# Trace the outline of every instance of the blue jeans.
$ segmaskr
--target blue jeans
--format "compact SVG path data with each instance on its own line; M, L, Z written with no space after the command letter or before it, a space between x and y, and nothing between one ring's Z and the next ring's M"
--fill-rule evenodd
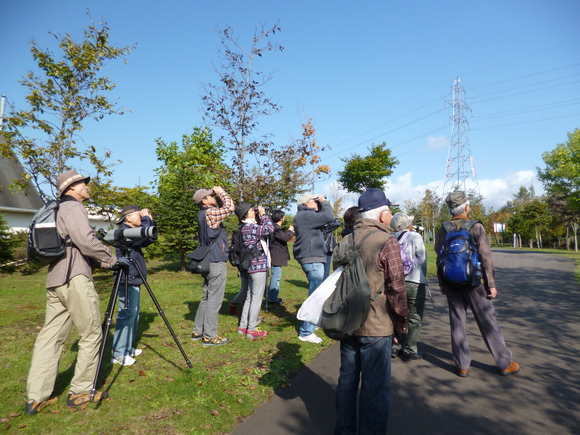
M127 286L128 308L125 297L125 287L122 283L119 287L119 309L116 321L113 343L113 357L123 357L130 354L136 335L138 325L140 308L140 286Z
M314 292L323 281L324 271L324 263L309 263L302 265L302 269L306 274L309 284L309 296ZM315 332L316 325L312 324L308 322L302 321L300 326L299 335L302 336L306 336L311 334Z
M391 350L394 336L378 337L363 337L355 336L340 342L341 361L340 374L336 392L336 402L337 418L335 434L386 434L390 404L391 391ZM359 402L357 407L357 395L361 378ZM357 429L357 414L358 418L358 432Z
M271 271L271 275L268 292L267 298L268 302L276 302L278 298L280 289L280 284L282 273L282 266L272 266Z

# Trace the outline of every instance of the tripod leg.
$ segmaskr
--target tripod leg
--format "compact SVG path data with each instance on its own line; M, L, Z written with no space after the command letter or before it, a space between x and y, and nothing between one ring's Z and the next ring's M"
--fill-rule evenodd
M163 319L168 329L180 351L186 363L189 368L193 368L193 367L182 346L170 325L167 319L163 310L157 300L152 290L138 266L130 259L128 260L133 263L151 298L159 313Z
M121 270L115 281L113 289L105 313L105 317L102 328L103 332L102 340L99 352L99 356L97 366L97 371L96 371L92 390L91 388L90 401L92 402L96 393L98 378L99 376L105 350L107 337L109 332L116 301L118 295L120 283L124 275L126 279L126 271Z

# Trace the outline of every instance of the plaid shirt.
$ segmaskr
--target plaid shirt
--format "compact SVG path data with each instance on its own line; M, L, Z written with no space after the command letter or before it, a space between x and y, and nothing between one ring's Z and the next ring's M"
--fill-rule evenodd
M385 286L385 293L389 302L392 311L394 315L393 319L398 337L408 332L409 312L408 308L405 281L404 267L401 259L399 243L395 237L389 237L383 246L378 256L379 267L384 270Z
M234 202L226 192L222 191L219 195L222 203L222 207L209 207L206 213L206 220L208 227L214 229L218 228L223 221L231 214L234 212L235 208Z

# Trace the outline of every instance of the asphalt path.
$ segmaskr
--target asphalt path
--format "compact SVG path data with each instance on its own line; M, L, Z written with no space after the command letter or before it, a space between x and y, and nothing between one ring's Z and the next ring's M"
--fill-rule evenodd
M468 314L468 336L472 358L469 376L461 379L455 375L450 346L450 334L446 298L440 295L435 281L430 281L436 312L428 296L418 348L427 354L424 360L405 362L398 358L392 361L392 398L388 434L482 434L486 435L519 434L580 434L580 287L574 277L574 262L565 256L506 250L493 250L498 296L494 302L500 325L515 361L521 364L521 372L505 377L498 375L494 360L484 344L472 315ZM292 379L289 386L276 390L271 400L261 406L231 433L237 435L332 434L336 417L334 401L339 369L339 344L335 343L317 357Z

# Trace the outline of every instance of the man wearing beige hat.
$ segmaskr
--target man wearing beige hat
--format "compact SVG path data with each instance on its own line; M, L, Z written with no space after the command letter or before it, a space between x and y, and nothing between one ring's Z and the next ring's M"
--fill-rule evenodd
M191 337L195 341L201 341L204 346L219 346L229 343L229 338L218 335L218 314L224 297L227 273L226 263L228 259L229 247L226 230L223 226L223 221L234 212L235 208L233 200L219 185L210 190L206 189L200 189L195 192L193 199L200 207L198 215L199 246L206 246L213 244L210 253L210 272L204 276L203 293L195 318L193 331Z
M480 222L476 222L469 230L472 239L476 246L481 264L483 277L483 283L476 286L464 286L448 285L438 269L438 277L441 293L446 296L448 301L451 332L453 358L457 375L461 377L467 377L471 360L466 334L466 321L467 307L470 307L478 325L481 334L498 367L500 375L505 376L517 373L520 369L519 363L512 361L512 352L507 348L504 337L499 326L492 300L497 294L491 250L484 227ZM461 229L469 222L470 202L464 191L456 191L447 196L446 203L452 218L450 223L454 229ZM442 254L441 250L448 231L443 226L437 231L434 248L439 260Z
M118 258L104 245L98 240L93 229L89 225L88 213L82 203L90 198L88 183L91 179L72 170L61 174L57 180L58 197L60 201L56 222L57 229L62 238L69 241L65 255L50 265L46 282L47 296L45 323L38 335L35 345L27 383L27 393L26 412L30 415L36 414L44 407L57 401L58 397L51 397L58 371L58 364L64 343L74 325L79 332L78 353L75 370L66 404L73 409L83 408L89 403L95 374L98 367L98 353L102 339L101 316L99 298L94 286L92 275L92 259L104 268L129 266L126 259ZM97 401L109 398L107 392L96 392L92 400Z

